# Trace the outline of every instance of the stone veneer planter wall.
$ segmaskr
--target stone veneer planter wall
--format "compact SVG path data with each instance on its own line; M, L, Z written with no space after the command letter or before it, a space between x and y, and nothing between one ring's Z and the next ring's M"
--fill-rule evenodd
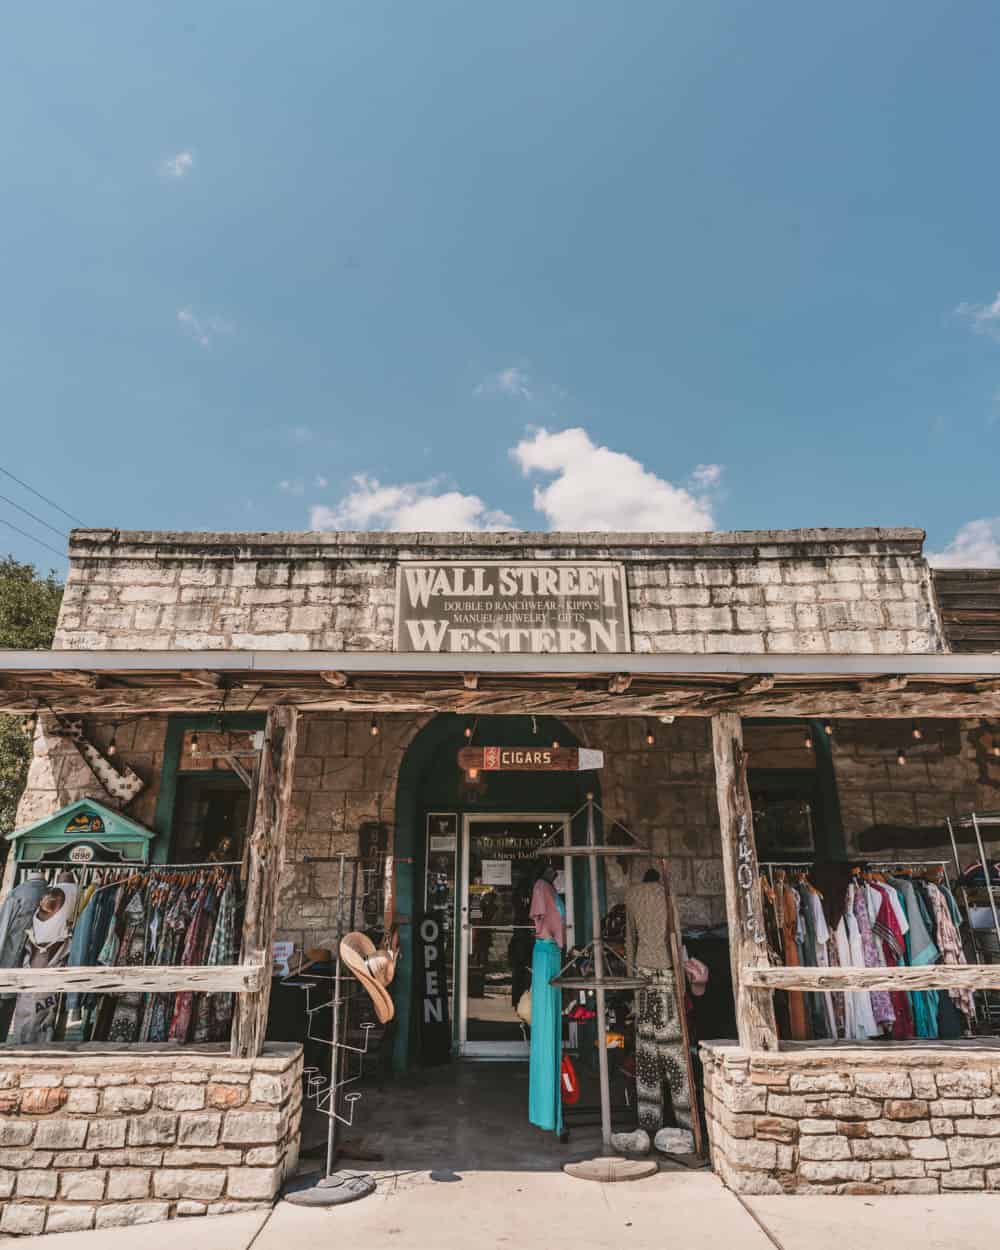
M1000 1190L1000 1042L970 1039L965 1041L825 1046L788 1043L777 1054L751 1053L730 1042L705 1042L701 1047L705 1076L705 1095L713 1168L731 1189L742 1194L925 1194L966 1190Z
M170 1218L237 1211L271 1204L298 1159L302 1057L299 1045L268 1043L258 1059L232 1059L223 1047L121 1046L86 1045L34 1050L26 1047L0 1049L0 1234L31 1234L115 1227Z

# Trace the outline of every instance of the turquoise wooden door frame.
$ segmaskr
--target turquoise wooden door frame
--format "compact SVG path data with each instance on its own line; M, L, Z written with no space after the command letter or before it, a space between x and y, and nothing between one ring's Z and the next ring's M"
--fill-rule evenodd
M184 734L189 731L212 732L236 731L245 732L261 730L265 727L266 714L236 713L221 716L217 714L175 715L169 716L159 788L153 824L157 834L152 850L151 861L158 863L169 862L172 829L175 810L179 768Z

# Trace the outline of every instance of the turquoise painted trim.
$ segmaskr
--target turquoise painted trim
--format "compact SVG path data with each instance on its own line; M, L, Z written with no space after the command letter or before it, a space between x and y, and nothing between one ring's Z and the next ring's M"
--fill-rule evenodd
M6 835L12 846L12 852L16 860L34 859L47 848L63 845L70 841L93 842L119 847L128 858L148 863L150 843L155 839L155 833L145 826L91 798L84 798L68 803L56 811ZM100 834L83 833L67 834L66 825L70 817L83 810L97 814L104 823L105 831Z
M220 732L220 716L216 714L174 715L169 717L164 746L164 754L154 819L154 827L157 837L153 848L152 861L158 863L169 862L171 847L171 833L175 806L180 757L184 733L189 730ZM266 722L266 713L228 713L222 718L226 729L241 731L263 730Z

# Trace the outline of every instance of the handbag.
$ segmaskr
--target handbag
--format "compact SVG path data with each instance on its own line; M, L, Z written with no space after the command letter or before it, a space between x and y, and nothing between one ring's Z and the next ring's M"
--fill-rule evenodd
M524 990L518 1001L515 1010L516 1015L526 1026L530 1027L531 1023L531 988Z

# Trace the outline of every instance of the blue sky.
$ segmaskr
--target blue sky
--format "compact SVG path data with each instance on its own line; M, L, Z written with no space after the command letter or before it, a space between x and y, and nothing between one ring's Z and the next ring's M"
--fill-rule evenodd
M181 529L554 527L731 528L917 523L959 562L1000 563L1000 245L995 103L1000 27L992 0L820 5L812 2L444 3L101 2L10 8L0 49L3 279L0 303L1 465L92 526ZM53 555L0 525L0 550L63 568ZM62 528L67 519L5 477L0 493ZM0 516L61 547L63 540L0 500Z

